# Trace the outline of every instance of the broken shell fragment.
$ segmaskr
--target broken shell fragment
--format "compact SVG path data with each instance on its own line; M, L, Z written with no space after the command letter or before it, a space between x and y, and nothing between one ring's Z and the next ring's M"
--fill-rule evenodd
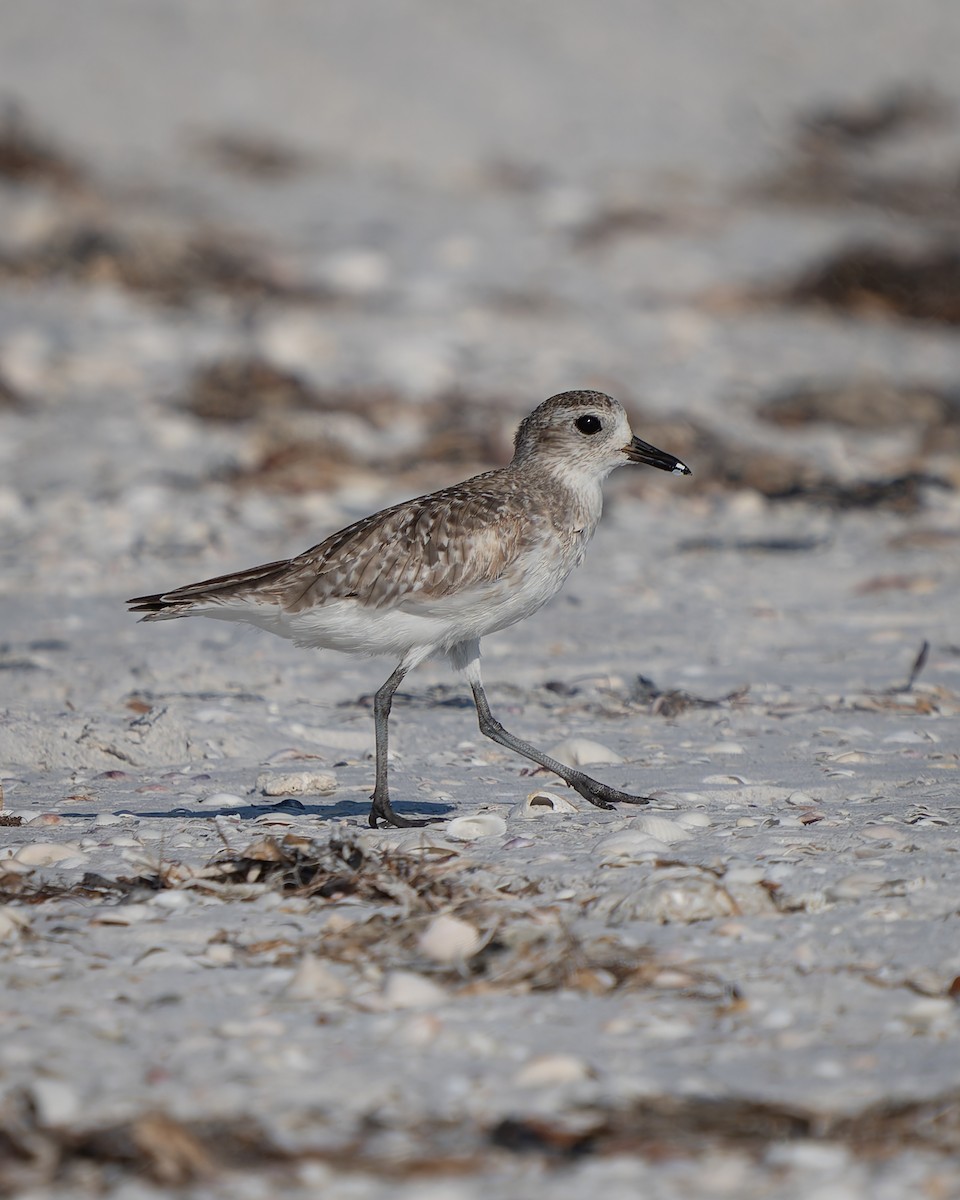
M565 797L546 790L538 790L531 793L520 803L511 810L510 816L527 819L558 814L578 813L579 809L572 801Z
M268 796L325 795L331 794L337 790L337 781L334 775L325 772L305 771L301 772L279 774L265 773L258 776L256 783L257 790Z

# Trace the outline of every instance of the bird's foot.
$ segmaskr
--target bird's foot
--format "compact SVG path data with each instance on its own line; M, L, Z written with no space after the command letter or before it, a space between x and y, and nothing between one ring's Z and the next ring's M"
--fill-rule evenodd
M368 820L370 827L375 829L380 828L381 819L387 826L399 828L410 828L423 827L430 823L428 819L405 818L395 812L387 795L378 795L374 793L372 797L372 804Z
M622 792L587 776L583 776L579 779L569 780L570 785L582 796L595 806L602 809L612 809L618 803L638 805L644 805L652 802L652 797L636 796Z

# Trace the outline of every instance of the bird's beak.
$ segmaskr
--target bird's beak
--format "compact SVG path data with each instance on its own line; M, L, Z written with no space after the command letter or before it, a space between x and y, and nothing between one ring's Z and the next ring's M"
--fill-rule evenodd
M645 442L637 437L633 437L631 442L624 448L624 452L631 463L649 465L679 475L692 475L690 468L677 458Z

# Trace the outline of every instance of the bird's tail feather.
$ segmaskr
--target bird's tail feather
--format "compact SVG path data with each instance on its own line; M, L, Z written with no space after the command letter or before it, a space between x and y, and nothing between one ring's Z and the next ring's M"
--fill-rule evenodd
M130 612L146 614L140 619L145 621L171 619L190 615L206 608L241 599L245 593L267 586L289 569L289 560L281 560L235 573L224 575L181 587L171 591L132 598L127 601Z

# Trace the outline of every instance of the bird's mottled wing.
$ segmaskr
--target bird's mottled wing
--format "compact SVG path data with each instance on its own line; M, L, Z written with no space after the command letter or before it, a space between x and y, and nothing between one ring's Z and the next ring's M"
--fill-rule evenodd
M418 599L431 600L502 578L517 564L535 534L530 518L524 518L519 495L499 481L498 487L485 487L483 475L462 485L397 505L346 528L290 562L290 572L270 590L286 611L295 612L334 600L351 598L371 608L393 608Z

